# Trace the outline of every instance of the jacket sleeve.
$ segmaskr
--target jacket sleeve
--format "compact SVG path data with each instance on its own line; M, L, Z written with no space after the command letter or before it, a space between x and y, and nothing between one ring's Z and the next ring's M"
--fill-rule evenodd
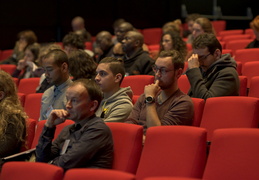
M191 96L193 97L205 99L212 97L217 97L221 96L234 95L234 94L238 95L239 89L239 82L237 73L235 69L233 68L226 68L218 72L218 74L213 76L210 80L213 81L210 87L208 88L206 87L206 83L202 76L202 75L199 68L192 68L194 69L189 69L186 73L187 76L189 80L191 87Z

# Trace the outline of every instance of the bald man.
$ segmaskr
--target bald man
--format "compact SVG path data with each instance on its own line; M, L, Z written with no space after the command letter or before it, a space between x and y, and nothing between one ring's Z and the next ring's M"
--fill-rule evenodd
M73 30L76 34L81 35L84 39L85 43L87 41L91 41L91 35L85 28L85 22L83 18L79 16L78 16L74 18L73 17L71 25Z
M124 37L122 41L122 47L123 51L125 54L123 58L124 62L124 65L126 72L127 75L137 75L141 74L152 75L154 74L152 68L154 64L154 60L149 56L148 52L144 51L142 47L144 43L144 39L143 35L139 32L135 31L128 31Z
M112 40L112 36L110 32L106 31L100 31L96 36L96 46L94 50L95 52L96 58L96 62L99 63L101 59L105 58L106 57L111 57L113 54L113 50L114 44Z

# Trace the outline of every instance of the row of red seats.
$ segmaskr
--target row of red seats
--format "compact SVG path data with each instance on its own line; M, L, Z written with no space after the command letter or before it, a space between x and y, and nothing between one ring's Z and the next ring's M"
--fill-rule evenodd
M77 168L68 170L65 174L62 168L45 163L19 162L8 162L4 164L1 174L1 180L27 179L50 180L81 180L85 179L94 180L102 179L111 180L152 180L195 179L214 180L219 179L223 180L246 179L258 179L259 158L257 154L259 149L259 129L247 128L240 128L222 129L216 130L213 134L212 142L207 159L206 149L206 130L202 128L198 128L185 126L162 126L149 128L147 132L145 145L142 150L141 139L142 141L141 129L139 127L132 125L112 123L106 123L111 125L112 134L115 129L122 134L114 134L120 141L114 139L114 164L119 163L122 166L113 167L112 170L102 169L89 169L85 168L77 169ZM126 129L131 131L127 134L121 130ZM135 172L128 171L130 166ZM125 141L124 136L129 137ZM122 150L122 152L117 151Z

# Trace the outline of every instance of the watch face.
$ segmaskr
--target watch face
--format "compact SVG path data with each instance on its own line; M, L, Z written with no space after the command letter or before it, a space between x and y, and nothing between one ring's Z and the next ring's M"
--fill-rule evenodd
M146 103L152 103L153 101L153 97L149 96L147 97L146 98Z

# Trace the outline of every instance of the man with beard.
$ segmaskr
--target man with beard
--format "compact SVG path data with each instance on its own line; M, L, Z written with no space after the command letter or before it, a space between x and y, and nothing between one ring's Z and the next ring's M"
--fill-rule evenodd
M162 51L157 59L153 68L155 75L155 83L146 86L144 90L144 94L141 95L138 100L134 106L132 111L126 122L131 123L142 125L144 128L144 135L146 132L147 128L154 126L171 125L191 125L193 117L194 109L192 101L190 97L181 91L178 87L178 79L181 75L183 71L184 65L184 58L178 51L174 50L167 51Z
M140 74L153 75L152 66L154 64L154 60L149 56L148 52L144 51L142 47L144 42L144 38L143 36L140 32L134 31L130 31L128 32L127 32L122 42L122 48L125 54L123 59L124 61L124 66L126 71L126 75L138 75Z
M44 57L42 65L45 71L45 74L47 82L51 84L52 86L45 91L42 97L41 107L40 118L39 120L43 120L47 119L50 113L53 109L65 109L66 105L66 101L65 92L69 84L72 82L69 76L68 63L68 57L64 51L59 49L53 49Z

